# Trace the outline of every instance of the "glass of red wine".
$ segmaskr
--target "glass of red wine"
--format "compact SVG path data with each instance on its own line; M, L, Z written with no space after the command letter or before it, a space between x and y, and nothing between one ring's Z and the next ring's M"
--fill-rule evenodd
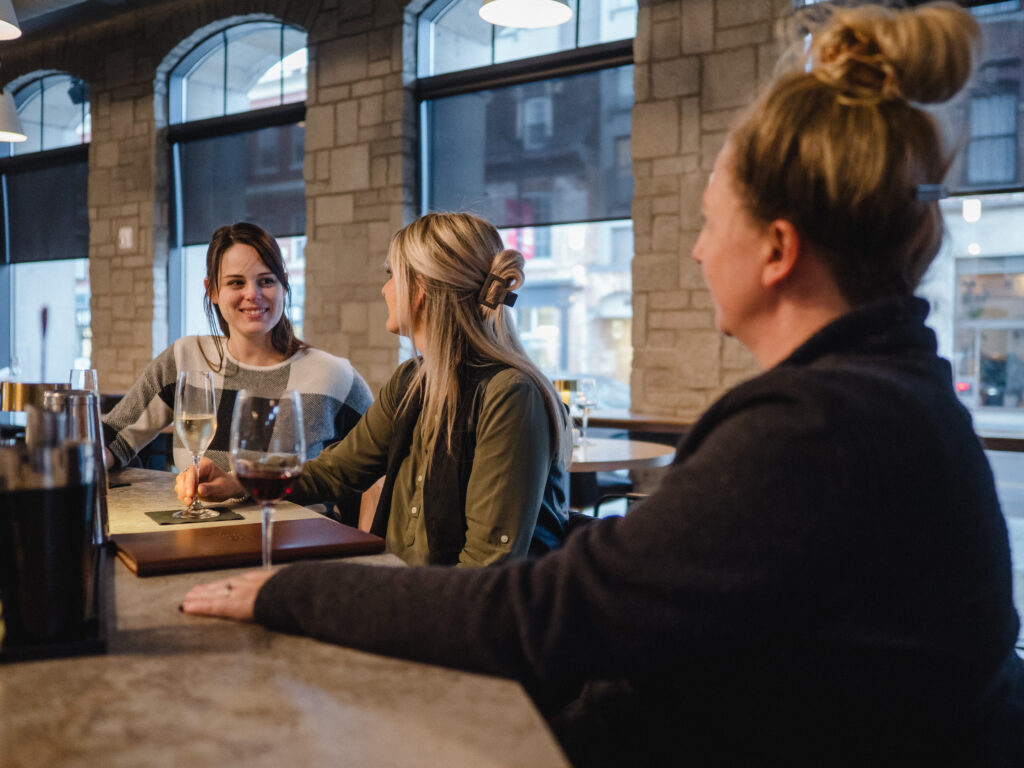
M237 394L232 417L230 451L232 468L240 484L260 504L262 521L262 566L270 569L272 545L272 518L275 503L289 494L296 479L302 471L306 450L300 394L289 389L279 397L269 398L256 395L243 389Z

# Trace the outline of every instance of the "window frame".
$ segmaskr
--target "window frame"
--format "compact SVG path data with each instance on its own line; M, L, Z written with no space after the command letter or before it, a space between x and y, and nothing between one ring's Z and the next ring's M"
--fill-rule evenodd
M8 154L0 158L0 204L3 208L0 218L0 296L6 297L6 310L0 320L0 327L6 331L0 335L0 368L11 365L15 346L12 340L16 332L16 309L12 294L13 286L13 265L21 263L90 258L87 235L85 254L53 260L15 259L11 256L7 182L10 174L25 171L50 169L84 162L87 168L91 140L86 142L84 131L78 143L49 149L43 148L45 133L45 102L46 80L57 77L67 78L73 83L78 82L86 87L85 96L82 102L83 125L87 114L91 117L91 95L87 81L69 72L54 70L38 70L35 77L27 80L11 94L18 109L37 94L42 98L40 124L40 151L15 153L12 147L7 148ZM90 226L86 210L86 228Z
M412 87L416 113L418 137L418 209L422 214L428 212L430 168L429 129L429 102L438 99L581 74L613 69L629 65L636 66L633 37L546 54L418 78ZM539 221L528 226L540 232L557 226L627 221L632 225L632 216L621 218L582 219L554 224ZM560 359L568 359L569 333L562 333ZM424 39L418 17L417 22L417 39L422 47ZM438 0L425 9L423 14L446 4ZM568 329L567 308L562 306L561 313L564 327ZM577 41L579 12L575 13ZM418 59L416 71L420 71Z
M308 96L302 101L283 101L284 67L281 72L282 104L183 122L169 122L183 113L183 82L197 65L222 45L225 50L225 72L228 65L228 46L232 40L244 39L254 27L268 28L276 26L280 29L278 62L284 61L283 42L286 29L305 34L307 50L309 32L301 27L280 21L262 19L241 22L214 32L201 40L180 58L167 74L167 105L169 120L166 135L170 179L169 222L169 242L167 266L168 294L168 330L171 340L179 338L185 333L185 302L181 300L185 284L184 231L180 146L191 142L252 132L268 128L300 124L305 121ZM227 91L225 86L222 106L226 109Z

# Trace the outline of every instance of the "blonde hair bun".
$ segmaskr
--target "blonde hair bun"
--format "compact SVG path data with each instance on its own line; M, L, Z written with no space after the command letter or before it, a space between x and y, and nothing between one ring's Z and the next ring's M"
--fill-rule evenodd
M492 262L490 273L495 275L504 281L509 290L515 290L523 284L525 259L519 251L505 248L496 254Z
M939 103L949 100L965 85L973 70L972 50L980 36L980 29L973 16L952 2L938 2L906 10L893 10L877 6L834 9L821 28L813 32L808 58L810 74L841 90L846 98L857 101L881 101L900 98L919 103Z

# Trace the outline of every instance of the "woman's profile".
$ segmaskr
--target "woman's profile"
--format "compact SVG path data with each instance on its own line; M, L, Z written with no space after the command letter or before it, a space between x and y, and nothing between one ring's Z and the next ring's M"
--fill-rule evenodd
M532 694L574 765L1009 766L1024 765L1024 666L1014 647L1021 626L1013 604L1008 534L988 462L926 320L929 305L913 293L942 241L938 191L949 163L936 122L920 105L948 101L967 83L979 28L969 13L947 2L897 12L872 5L838 10L813 36L806 65L781 74L739 118L719 155L703 198L704 224L693 252L708 285L718 327L749 349L765 371L725 393L693 425L655 491L623 517L600 520L569 536L562 548L541 558L476 572L373 568L341 563L302 564L198 586L186 596L185 611L229 616L358 648L517 679Z

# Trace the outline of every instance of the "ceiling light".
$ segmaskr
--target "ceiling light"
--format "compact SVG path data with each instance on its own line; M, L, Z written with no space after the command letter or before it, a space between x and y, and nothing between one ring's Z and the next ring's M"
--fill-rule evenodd
M0 40L9 40L16 39L22 35L11 0L0 0Z
M12 95L6 91L0 91L0 142L21 142L26 141L27 137L24 133Z
M558 25L569 21L573 14L567 0L484 0L479 13L482 18L494 25L521 28L538 28ZM9 0L0 0L0 2L9 2Z

